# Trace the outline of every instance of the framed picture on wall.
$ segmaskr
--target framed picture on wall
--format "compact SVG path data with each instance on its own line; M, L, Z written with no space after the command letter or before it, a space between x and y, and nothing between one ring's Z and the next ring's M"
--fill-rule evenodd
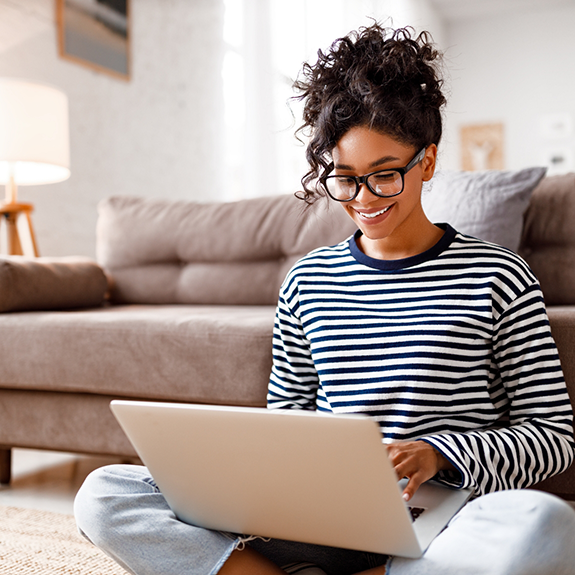
M130 79L130 0L56 0L59 52L61 57L89 67L95 70L126 80Z
M504 127L502 123L494 123L492 124L486 124L466 125L460 127L461 161L462 170L476 171L489 170L499 170L504 169Z

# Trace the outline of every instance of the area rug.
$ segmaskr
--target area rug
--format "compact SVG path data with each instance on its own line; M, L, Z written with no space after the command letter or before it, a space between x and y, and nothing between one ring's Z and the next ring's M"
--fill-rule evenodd
M0 575L127 575L126 571L78 534L73 516L37 510L0 506Z

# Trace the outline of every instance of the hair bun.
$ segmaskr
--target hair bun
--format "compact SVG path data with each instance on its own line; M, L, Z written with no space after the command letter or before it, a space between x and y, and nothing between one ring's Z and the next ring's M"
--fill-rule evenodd
M302 180L307 199L312 200L316 192L312 183L332 169L330 153L341 137L354 126L367 125L417 149L440 141L442 130L441 108L446 101L442 91L443 81L440 75L441 53L436 49L428 32L423 32L416 37L413 28L390 29L374 23L335 41L325 53L319 49L317 63L304 65L301 74L294 86L300 93L299 99L304 100L303 123L299 130L309 130L311 137L306 154L311 169Z

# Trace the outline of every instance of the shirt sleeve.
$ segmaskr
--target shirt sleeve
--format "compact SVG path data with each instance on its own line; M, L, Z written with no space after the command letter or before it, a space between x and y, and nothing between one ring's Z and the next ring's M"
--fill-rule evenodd
M268 388L267 402L269 408L300 409L315 410L319 378L312 359L309 340L305 336L301 321L297 314L297 291L289 293L287 288L282 287L276 311L273 335L273 365Z
M436 478L445 483L462 488L471 487L478 494L507 489L525 488L567 469L574 459L573 414L556 347L552 337L541 291L536 283L517 297L494 323L492 364L495 376L495 401L507 406L505 419L495 428L481 429L460 433L435 434L420 438L438 449L460 472L441 472Z

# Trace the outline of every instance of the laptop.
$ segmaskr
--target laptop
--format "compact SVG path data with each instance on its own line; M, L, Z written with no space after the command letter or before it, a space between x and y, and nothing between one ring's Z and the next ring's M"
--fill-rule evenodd
M111 409L175 514L182 521L205 528L414 558L420 557L431 542L472 494L469 490L457 490L426 482L407 505L401 497L406 480L398 481L375 421L365 416L328 414L320 412L113 400ZM414 522L409 508L416 508L418 517Z

